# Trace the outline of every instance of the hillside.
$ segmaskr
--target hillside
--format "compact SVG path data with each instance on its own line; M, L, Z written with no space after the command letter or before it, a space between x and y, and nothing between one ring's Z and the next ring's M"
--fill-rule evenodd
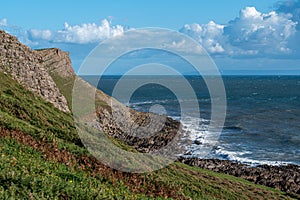
M0 199L89 199L147 199L151 198L162 199L166 198L181 199L292 199L293 196L267 187L254 184L239 178L202 169L176 162L163 169L151 173L137 174L121 172L105 166L93 157L84 147L76 131L71 111L71 90L76 77L71 67L71 63L67 54L57 49L48 49L37 51L32 50L18 42L17 39L1 31L0 36L0 150L1 157L0 162ZM97 110L100 126L104 127L108 124L106 133L114 143L126 150L147 152L165 145L159 141L167 142L173 138L172 127L177 122L171 123L155 137L154 144L132 138L125 137L126 133L114 131L118 125L113 123L107 102L110 98L100 91L97 91ZM135 112L136 116L144 117L148 114ZM171 130L169 136L163 134L166 129Z

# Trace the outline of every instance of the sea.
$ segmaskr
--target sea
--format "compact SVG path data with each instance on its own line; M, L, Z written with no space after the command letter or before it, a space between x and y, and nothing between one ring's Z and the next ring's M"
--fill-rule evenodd
M225 121L223 129L215 145L205 158L212 158L235 161L252 165L258 165L262 164L277 165L293 164L300 165L300 76L223 76L222 79L225 87L227 104ZM190 138L193 142L185 147L186 151L185 156L199 157L204 136L209 133L208 126L211 119L211 104L212 100L208 89L202 77L196 76L186 76L184 77L196 93L196 102L199 107L200 112L199 116L192 115L184 118L181 115L180 102L184 101L187 102L191 101L190 96L182 91L185 95L176 94L169 88L160 84L156 79L161 79L166 80L173 85L179 84L177 77L155 77L139 76L137 77L128 77L134 84L138 80L152 79L151 83L135 87L135 91L123 91L127 94L130 93L130 99L126 98L122 99L122 95L118 95L117 99L128 106L138 111L153 112L160 114L165 114L177 120L181 120L184 129L188 133ZM113 95L116 88L118 81L125 77L115 76L102 76L100 80L96 77L84 77L84 79L96 86L109 95ZM195 102L190 102L190 109L191 114L195 109ZM124 88L131 85L127 82ZM214 76L208 78L214 79Z

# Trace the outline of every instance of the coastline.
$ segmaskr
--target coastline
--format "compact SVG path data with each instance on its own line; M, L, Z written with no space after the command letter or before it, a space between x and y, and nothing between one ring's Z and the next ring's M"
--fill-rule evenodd
M68 107L72 101L71 89L76 76L71 69L70 59L67 54L57 49L52 49L40 51L33 51L21 44L13 37L3 33L6 38L3 43L6 54L0 60L5 64L1 68L0 76L1 90L1 103L0 126L5 137L1 138L1 146L2 164L0 193L4 196L20 199L36 197L37 198L71 198L84 199L100 197L113 199L125 197L129 199L142 198L149 198L202 199L213 197L217 199L234 199L238 197L242 199L258 199L262 197L269 199L281 199L300 198L294 193L287 194L270 188L261 187L233 177L223 177L215 173L208 175L206 170L199 170L182 164L178 166L174 165L153 173L145 174L124 173L108 167L94 158L83 145L74 124L74 117L71 112L64 112L63 107ZM112 98L106 95L98 89L96 99L98 104L97 115L98 119L90 123L97 128L106 130L106 134L111 135L113 143L127 150L135 149L141 152L151 152L166 146L176 137L181 127L180 122L167 118L163 129L149 138L138 138L131 134L134 130L131 125L126 131L115 121L110 104ZM138 125L147 125L151 114L129 110ZM35 83L44 82L53 86L25 84L20 80L29 80L25 83ZM120 117L126 119L127 115L121 115L124 109L123 105L116 102L120 108ZM66 101L54 98L59 105L52 102L54 96L63 96ZM182 161L201 167L199 163L182 159ZM67 69L66 74L60 73L63 66ZM13 70L19 71L18 76L12 76ZM45 76L31 76L42 72ZM19 56L16 60L17 55L27 55L28 57ZM213 161L215 167L218 161ZM40 93L35 91L38 87ZM24 69L23 60L26 65ZM127 128L129 124L124 123ZM233 166L229 162L228 166ZM44 55L40 55L43 51Z
M300 166L291 164L279 166L264 165L252 166L227 160L211 159L202 159L194 157L189 158L181 157L176 161L192 166L194 166L213 171L227 174L242 178L253 183L263 185L280 190L284 192L293 193L295 194L295 198L300 199Z

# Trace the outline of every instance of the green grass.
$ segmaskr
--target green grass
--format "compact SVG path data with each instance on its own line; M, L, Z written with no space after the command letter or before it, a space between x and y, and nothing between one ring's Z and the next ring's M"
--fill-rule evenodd
M53 151L46 157L42 147L37 148L33 145L27 145L8 136L0 137L0 199L50 199L60 199L64 198L79 199L147 199L153 196L157 198L172 197L191 199L290 199L288 195L273 189L253 184L247 181L235 177L185 165L180 163L176 163L155 172L137 175L117 172L103 167L104 173L97 172L97 168L92 166L95 162L88 161L84 167L81 158L86 157L91 158L89 152L84 148L76 131L72 115L58 110L49 103L38 97L18 84L7 75L0 73L0 127L12 132L16 130L25 135L29 135L42 144L57 147L60 152L65 152L75 159L73 164L69 165L65 162L60 162L50 158ZM71 100L70 91L71 82L66 84L56 76L54 80L70 104ZM133 149L122 142L109 138L113 143L123 149L133 151Z
M75 75L72 75L68 77L62 77L58 74L54 72L49 72L52 78L56 84L60 91L65 97L68 103L69 109L72 110L72 96L73 88L76 77ZM98 106L108 106L107 103L106 103L98 98L97 99L97 94L95 97L95 105ZM100 94L102 93L97 91L98 95L102 95Z
M155 175L159 179L164 182L175 185L185 185L182 188L185 195L190 197L193 199L246 199L253 198L276 199L284 199L286 198L285 194L261 185L257 185L242 179L228 175L222 174L199 168L192 167L181 163L176 162L164 169L158 171ZM200 191L202 192L195 192Z
M114 199L118 198L125 199L132 199L145 198L145 195L133 194L123 185L121 181L117 184L112 185L109 181L104 181L98 178L89 177L86 173L83 172L59 163L48 161L44 159L41 153L23 145L7 137L7 138L0 138L0 150L1 154L0 165L0 198L7 199L5 198L22 199L31 197L35 199L58 199L66 197L76 199Z
M49 72L53 80L56 84L60 91L65 97L68 103L69 108L72 108L72 91L74 83L76 76L74 75L69 76L71 77L64 77L58 76L60 75L55 72Z
M12 128L23 129L23 125L32 130L32 132L43 132L42 134L46 137L52 137L52 135L63 140L77 144L81 143L76 131L74 124L72 114L62 112L54 107L49 103L39 97L38 97L18 84L8 76L0 72L0 111L6 114L6 116L1 118L10 118L10 120L3 121L1 120L0 124L8 128ZM35 136L39 136L37 133Z

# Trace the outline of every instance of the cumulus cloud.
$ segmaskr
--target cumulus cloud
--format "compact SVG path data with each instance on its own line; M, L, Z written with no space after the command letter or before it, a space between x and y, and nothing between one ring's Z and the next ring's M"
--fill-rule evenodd
M289 40L296 32L296 27L297 23L291 20L292 14L280 14L274 11L265 14L258 11L253 7L247 7L241 11L239 17L234 20L230 21L228 25L224 29L224 35L228 37L229 44L235 47L239 48L240 52L245 53L249 52L250 55L257 54L275 54L290 53L291 49L288 48L288 44Z
M33 29L27 32L29 32L29 37L34 40L50 40L52 39L52 35L53 35L51 31L49 30L41 30Z
M277 7L276 12L280 13L291 14L292 16L292 18L291 19L296 22L298 22L297 27L298 30L300 30L300 1L298 0L286 0L284 1L279 1L276 6Z
M220 55L236 57L264 57L269 56L273 58L284 57L288 57L300 55L300 46L298 45L300 40L300 0L286 0L278 3L275 10L267 13L263 13L259 11L254 7L247 7L241 10L239 16L225 24L218 24L213 21L211 21L206 24L197 24L199 23L185 24L179 31L190 36L198 42L212 55ZM123 34L127 28L121 25L114 25L107 19L102 20L100 24L92 23L86 23L79 25L72 25L65 23L63 28L59 30L42 30L38 29L24 30L17 26L13 26L9 25L6 19L0 19L0 27L10 33L18 37L23 42L34 47L45 47L53 45L76 44L94 44L111 37ZM174 41L171 45L178 48L183 48L185 41Z
M288 13L279 13L274 11L267 13L258 12L255 7L246 7L245 9L241 10L239 16L225 25L217 24L211 21L207 24L186 24L180 31L187 34L199 42L209 53L216 54L221 54L233 56L262 56L271 55L288 54L292 53L292 49L289 48L290 39L295 35L297 22L292 20L292 14Z
M180 32L184 33L190 36L197 41L202 44L205 49L210 53L222 53L225 51L222 44L224 41L223 35L224 25L216 24L215 22L211 21L207 24L203 24L201 25L196 23L190 24L186 24L181 30L180 28Z
M276 12L284 14L287 14L292 15L292 20L297 23L296 27L297 31L294 36L291 37L289 44L290 50L291 48L293 52L293 56L296 58L299 58L300 54L300 48L299 44L300 38L300 0L294 1L296 0L291 0L287 1L280 1L276 6L277 9Z
M64 28L60 30L53 31L49 30L35 30L37 29L29 30L28 33L29 39L33 41L45 41L57 43L68 43L85 44L90 43L99 42L110 37L121 35L124 31L124 27L120 25L113 26L107 19L104 19L99 26L95 23L88 23L80 25L76 25L72 26L67 23L64 24Z

